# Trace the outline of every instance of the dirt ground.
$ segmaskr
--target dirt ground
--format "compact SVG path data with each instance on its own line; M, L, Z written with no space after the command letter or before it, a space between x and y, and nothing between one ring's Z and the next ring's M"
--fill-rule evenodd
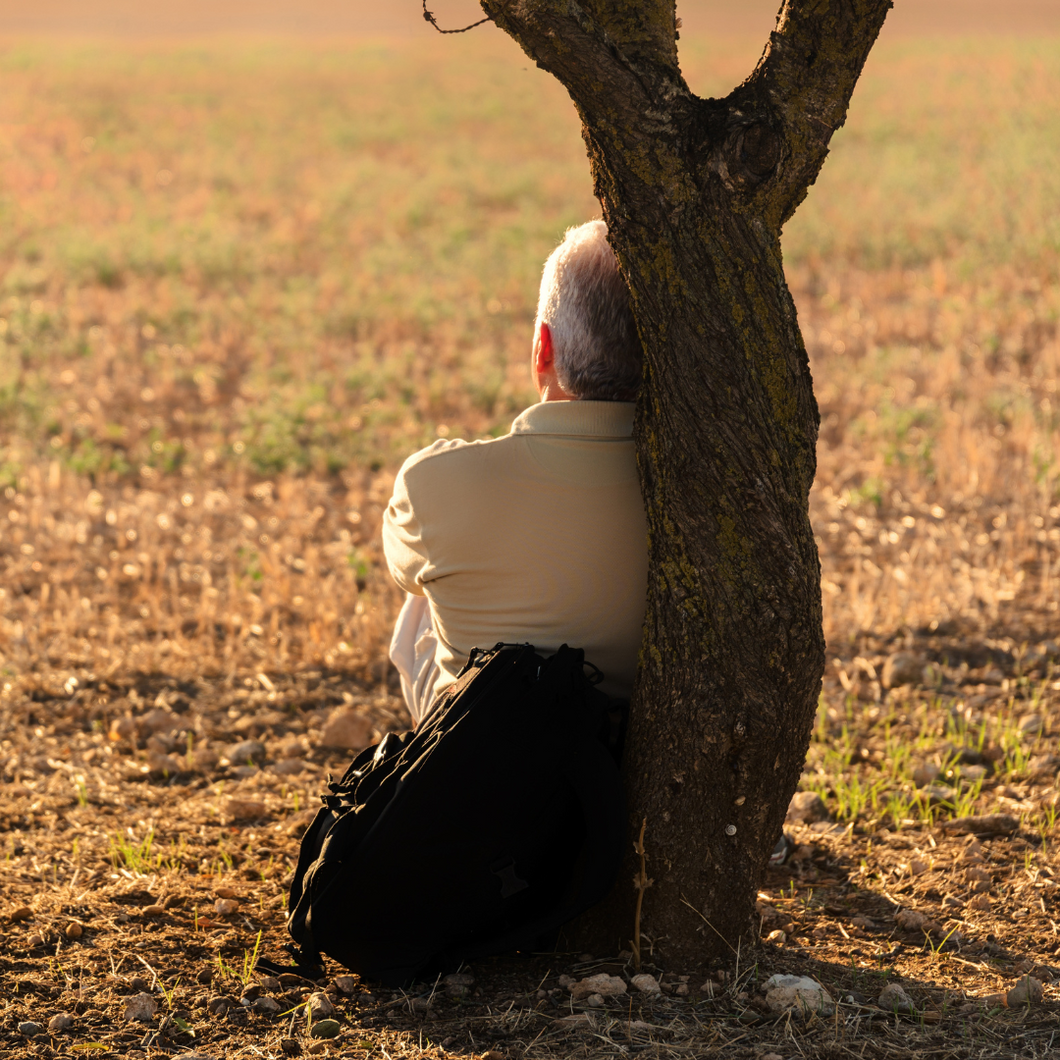
M760 896L763 942L717 967L644 969L661 981L662 992L647 995L633 987L598 1004L575 1000L559 976L633 975L628 956L557 954L476 964L466 980L421 983L398 993L361 982L332 962L326 984L255 973L258 954L283 961L285 892L300 836L325 773L341 771L349 754L327 743L362 742L408 721L392 690L325 670L233 680L150 676L58 682L48 674L3 689L0 734L6 759L0 819L4 842L0 920L0 1049L9 1056L97 1055L134 1057L189 1053L228 1057L315 1054L367 1057L707 1056L1050 1057L1060 1036L1057 832L1039 810L1056 793L1056 644L1017 655L956 629L926 631L900 646L937 661L951 706L983 711L1003 700L1021 716L1028 756L1019 781L1006 782L1006 751L984 738L943 759L981 767L985 789L1011 818L1001 834L960 832L951 817L873 820L867 809L849 826L832 821L844 808L830 798L830 818L790 825L796 846L785 865L770 871ZM947 755L945 730L927 747L917 705L938 704L938 695L903 686L861 703L852 720L856 758L880 760L904 722L927 762L933 749ZM762 985L773 972L814 976L839 1004L829 1018L777 1018L763 998ZM1029 1005L1006 1004L1005 994L1029 974L1044 986L1045 999ZM900 1016L877 1007L880 989L901 983L916 1008ZM313 1038L322 991L336 1008L337 1037ZM883 671L895 645L864 641L858 658ZM1024 692L1040 687L1046 675L1048 700L1025 703ZM896 730L875 724L901 701ZM843 685L834 671L825 693L842 702ZM143 1022L131 1018L146 995L150 1002Z

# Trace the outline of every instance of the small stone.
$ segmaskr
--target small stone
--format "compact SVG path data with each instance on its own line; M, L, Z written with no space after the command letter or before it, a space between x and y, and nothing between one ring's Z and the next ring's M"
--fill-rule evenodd
M124 1008L124 1019L128 1022L148 1022L153 1019L157 1011L157 1002L149 993L138 993L129 996L126 1000Z
M881 682L884 688L889 689L905 685L917 685L923 682L924 678L925 658L917 653L902 651L889 656L884 662L881 675Z
M781 1055L776 1053L771 1052L765 1054L761 1056L760 1060L785 1060Z
M765 1000L767 1005L772 1012L781 1013L831 1015L834 1010L834 1003L826 990L814 980L807 977L777 974L770 977L765 984L766 995Z
M193 750L186 763L187 767L192 771L200 773L209 773L216 769L219 761L219 756L216 751L206 748Z
M283 986L277 978L270 976L264 976L259 979L258 985L262 992L271 994L280 992Z
M661 986L657 979L648 973L641 973L632 977L631 984L640 992L650 995L661 994Z
M149 983L141 977L136 976L131 979L129 984L132 991L134 992L145 993L149 991Z
M214 906L215 912L220 916L230 915L238 911L239 907L239 901L232 899L219 898L215 901Z
M572 987L575 984L576 980L567 975L564 974L559 976L557 980L558 984L561 988L568 989Z
M941 768L933 763L923 763L913 769L912 776L913 783L919 788L924 788L936 780L941 774Z
M254 1000L250 1006L252 1010L262 1015L271 1016L275 1015L280 1012L281 1006L276 1000L269 996L263 995Z
M1019 721L1019 731L1025 735L1035 735L1041 733L1044 729L1044 720L1041 714L1034 713L1022 715Z
M160 904L152 904L141 908L141 915L145 917L155 917L162 916L165 911L164 907Z
M410 1008L413 1014L423 1016L427 1015L431 1007L431 1003L427 998L421 997L413 997L410 1002Z
M149 774L156 777L175 776L183 771L185 763L183 759L171 754L162 753L152 750L147 752L147 764Z
M221 996L210 998L207 1004L208 1011L213 1015L220 1015L226 1012L231 1006L231 1002L229 998Z
M243 740L229 747L226 752L226 757L233 766L254 765L261 765L266 759L266 748L259 740Z
M787 935L785 931L780 929L775 929L766 936L766 941L779 945L784 945L787 940Z
M26 941L26 947L30 950L35 950L44 946L45 942L44 938L39 934L33 934L28 937Z
M1008 1007L1014 1007L1040 1003L1043 999L1044 993L1043 984L1037 979L1029 975L1024 975L1016 985L1007 992L1006 999Z
M346 750L360 750L368 745L371 731L371 724L364 715L348 707L342 707L332 711L323 727L319 743L322 747Z
M156 708L139 717L135 721L136 727L141 733L150 734L170 733L179 730L183 725L180 716L170 711Z
M953 799L953 791L942 783L933 783L927 785L921 790L932 804L946 803Z
M688 995L689 991L689 987L687 983L679 983L674 989L674 995L683 997Z
M28 1038L35 1037L43 1032L43 1027L38 1023L31 1021L19 1022L17 1026L18 1033Z
M290 1038L281 1039L280 1045L281 1051L288 1056L296 1056L300 1055L302 1048L300 1044L296 1039Z
M233 797L226 800L225 807L225 815L232 820L245 820L261 818L265 815L266 810L265 803L259 799Z
M466 972L450 973L442 978L442 983L446 986L454 986L471 987L475 981L473 975Z
M895 922L900 930L912 932L921 932L928 935L941 933L942 929L939 924L922 913L908 909L902 909L895 915Z
M311 1037L318 1039L329 1039L337 1037L341 1031L341 1025L336 1019L326 1018L313 1023L310 1031Z
M83 928L81 924L73 920L72 922L68 923L64 931L65 937L72 940L80 938L83 933Z
M985 860L982 852L983 848L979 840L970 836L964 849L958 857L956 863L959 865L983 864Z
M359 980L355 976L340 975L335 977L334 982L335 987L342 993L346 995L352 995L355 991Z
M230 887L224 886L218 886L213 889L214 897L225 899L237 899L239 896L237 892Z
M941 904L944 910L958 910L964 907L965 903L956 896L948 894L943 899Z
M975 895L968 900L965 907L967 909L976 911L987 912L991 910L992 906L991 900L988 895L984 893L980 893Z
M922 875L930 870L930 866L927 862L920 859L911 859L905 867L909 875L916 876Z
M33 915L32 910L26 905L14 907L8 914L8 919L16 922L30 919Z
M327 994L322 992L315 992L310 995L308 1000L309 1012L311 1022L326 1019L335 1015L336 1010Z
M48 1023L48 1031L53 1034L60 1033L69 1029L74 1025L75 1021L74 1015L68 1012L61 1012L52 1016Z
M268 771L276 775L285 776L289 776L296 775L304 771L308 766L304 760L295 758L287 758L279 761L269 766Z
M1028 761L1027 770L1029 776L1039 779L1054 779L1060 771L1060 757L1053 754L1042 754L1033 757Z
M864 930L871 930L876 926L874 921L867 917L858 915L850 919L850 923L855 927Z
M877 1003L880 1008L889 1012L908 1014L916 1012L916 1006L909 996L899 984L891 983L884 987L879 996Z
M605 1004L603 996L597 993L595 993L588 996L586 1000L587 1005L591 1007L601 1007Z
M571 994L576 1001L586 998L592 994L598 994L604 997L621 995L626 993L627 988L625 981L620 977L602 973L582 979L571 986Z
M128 716L124 716L119 718L115 718L111 721L108 732L108 736L111 741L117 743L128 739L134 735L136 731L136 724L132 717Z
M803 823L810 824L829 819L828 809L818 793L811 791L797 791L790 801L786 816L786 822L790 824L797 823Z

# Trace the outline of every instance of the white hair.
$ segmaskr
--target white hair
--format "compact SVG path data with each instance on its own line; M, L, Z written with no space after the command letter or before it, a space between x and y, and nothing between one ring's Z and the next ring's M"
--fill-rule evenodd
M535 334L545 322L552 333L555 371L560 384L571 397L586 400L634 400L641 382L642 349L630 306L629 290L619 271L617 259L607 240L607 226L600 219L567 230L562 242L545 262L540 289Z

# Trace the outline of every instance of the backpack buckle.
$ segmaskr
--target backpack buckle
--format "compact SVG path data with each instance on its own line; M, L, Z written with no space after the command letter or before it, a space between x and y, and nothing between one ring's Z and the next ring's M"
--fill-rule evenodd
M506 899L524 890L529 888L530 884L518 876L515 870L515 860L510 854L496 860L490 866L490 871L497 876L501 883L501 899Z

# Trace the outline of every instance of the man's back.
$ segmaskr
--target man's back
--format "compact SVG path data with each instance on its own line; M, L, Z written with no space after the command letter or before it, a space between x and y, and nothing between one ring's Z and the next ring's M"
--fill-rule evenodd
M510 435L489 442L440 442L412 456L401 469L384 522L384 547L393 577L406 592L428 595L438 648L435 658L440 670L433 691L435 695L455 679L473 646L488 647L499 641L531 643L546 655L565 643L585 650L586 658L604 671L604 691L628 697L636 669L644 615L647 575L646 527L631 435L634 404L610 401L550 401L530 407L516 419Z

